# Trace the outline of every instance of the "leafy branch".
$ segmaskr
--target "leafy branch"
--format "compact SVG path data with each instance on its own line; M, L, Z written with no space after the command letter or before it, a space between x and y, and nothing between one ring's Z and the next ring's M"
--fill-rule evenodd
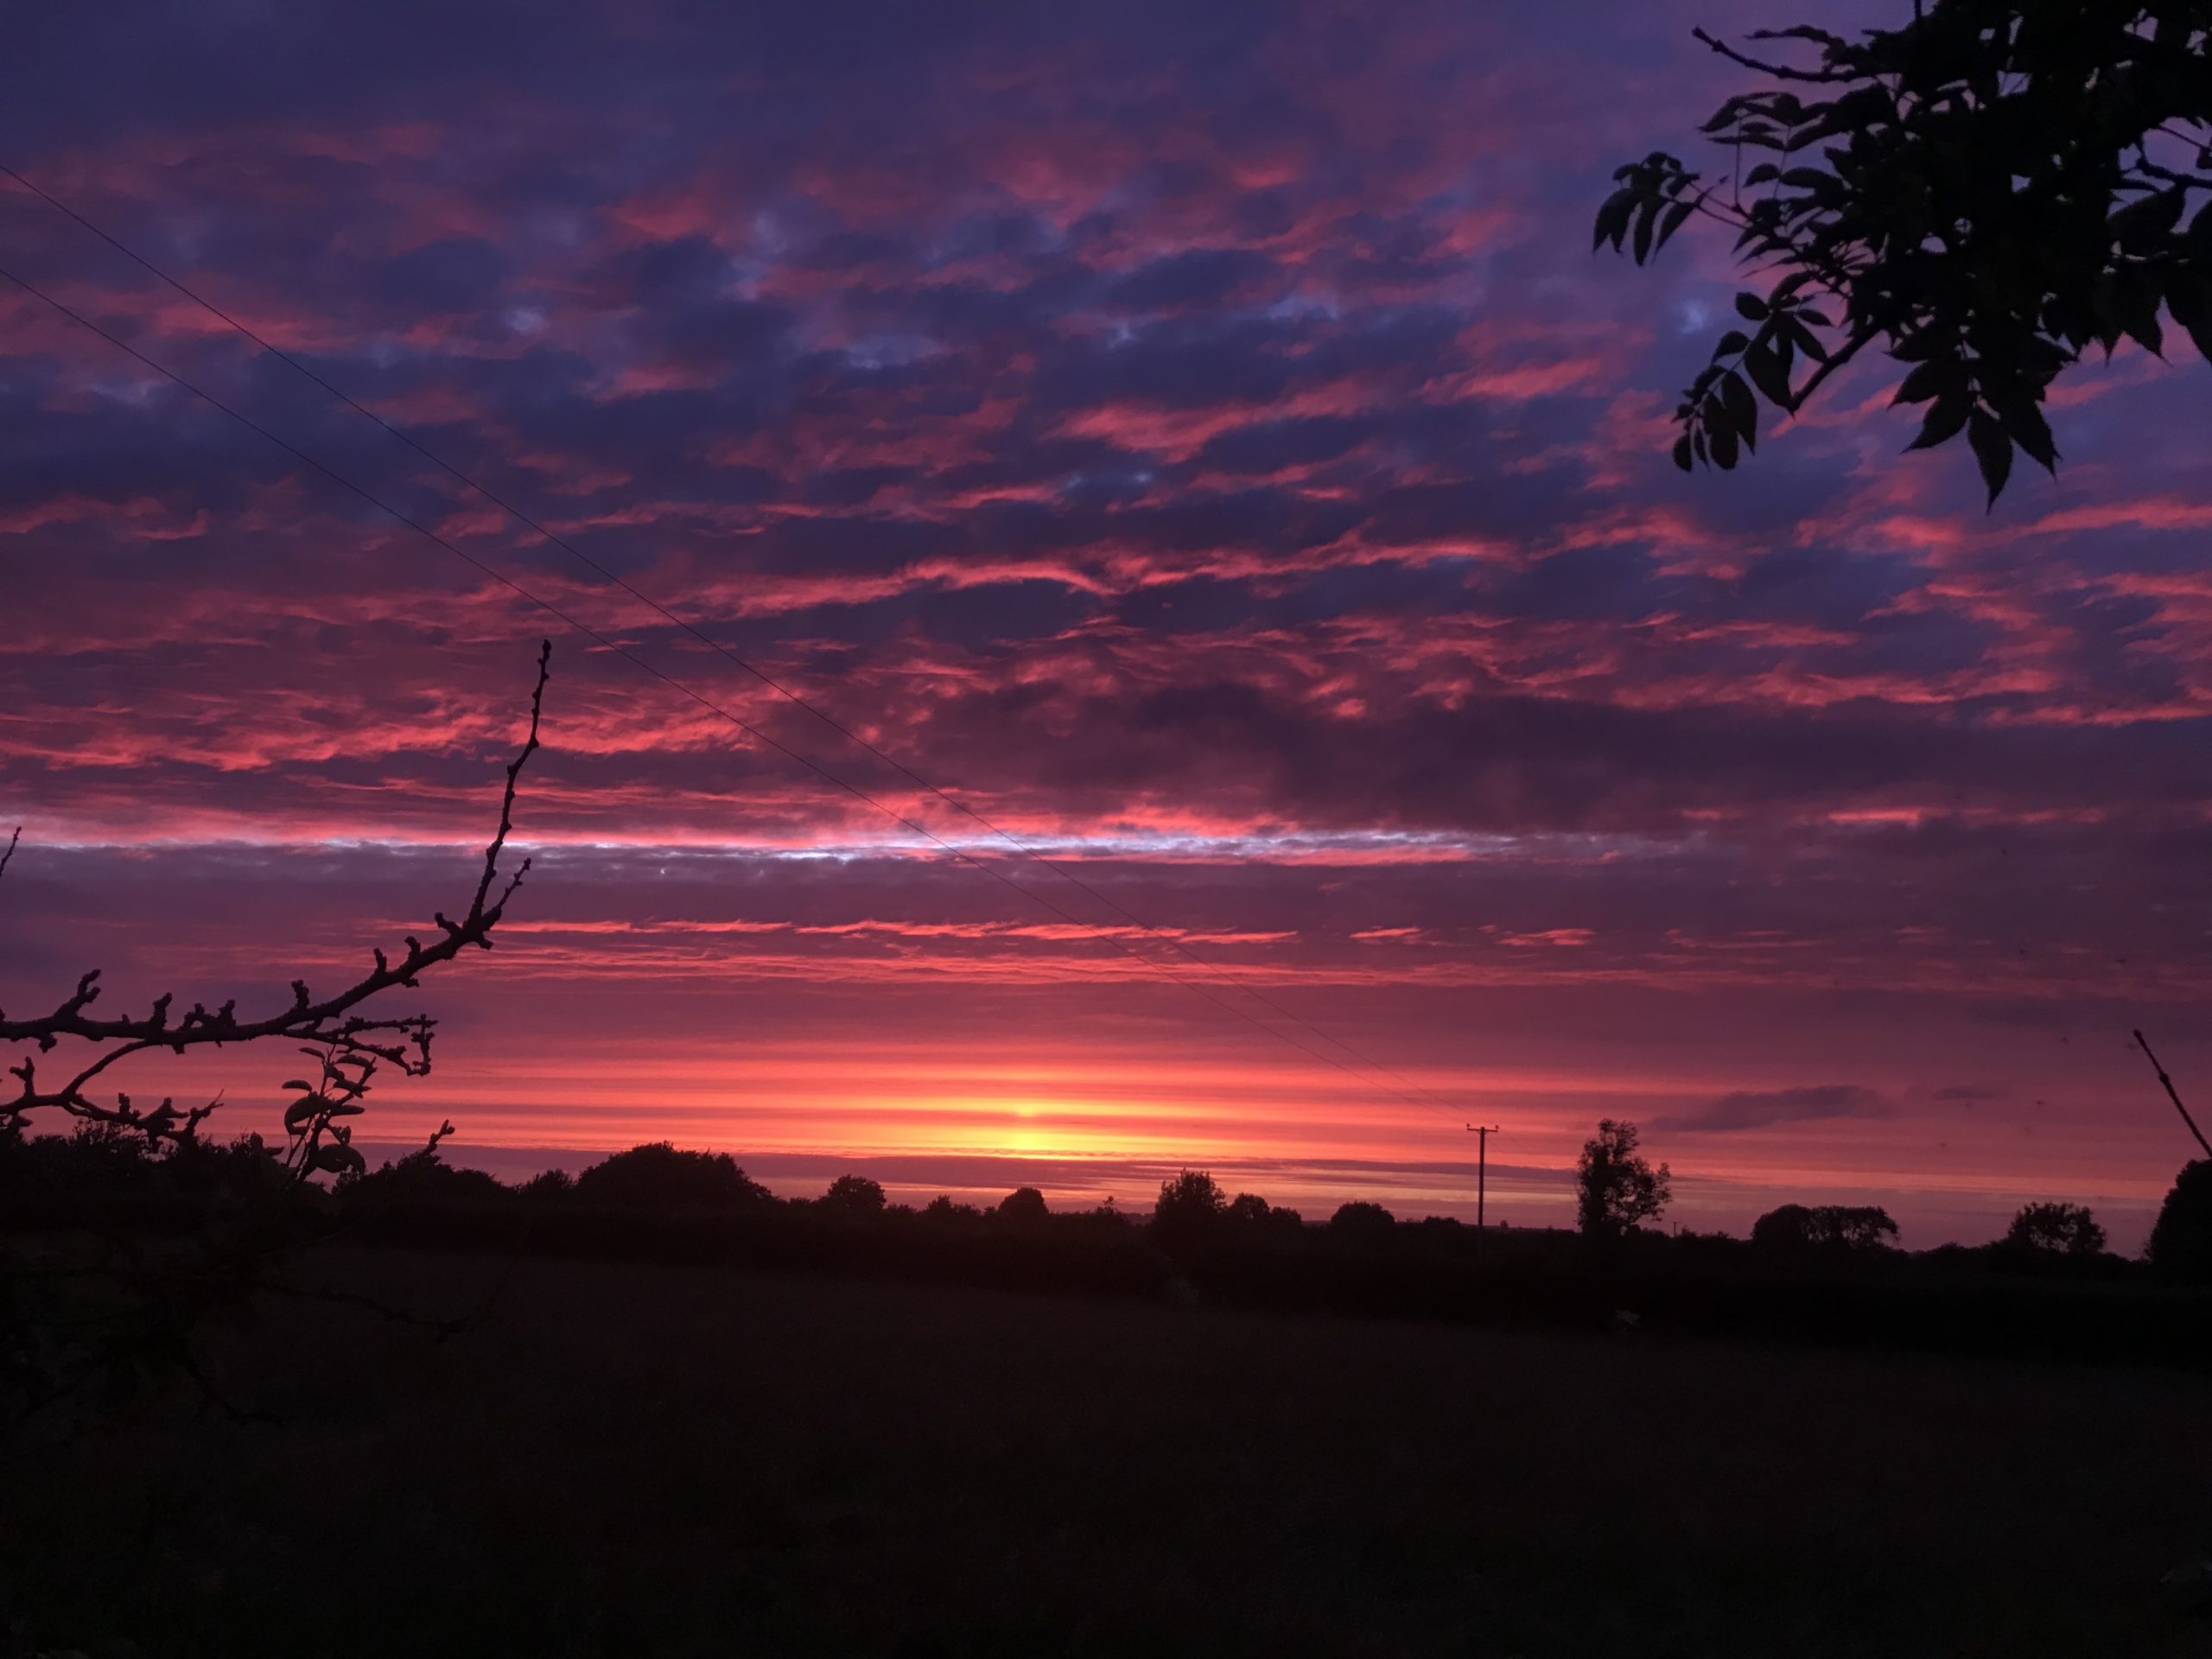
M1926 406L1910 449L1936 448L1964 432L1993 505L2010 479L2016 449L2054 472L2060 455L2044 409L2050 383L2094 346L2109 356L2125 340L2164 354L2162 312L2212 360L2212 3L2177 0L2087 7L2045 0L1934 0L1904 26L1851 39L1810 26L1758 31L1751 38L1816 49L1810 67L1745 52L1698 29L1694 36L1726 60L1783 84L1730 97L1700 130L1730 154L1727 171L1711 181L1663 150L1620 168L1595 219L1593 242L1648 264L1694 216L1729 226L1740 264L1773 280L1736 301L1746 329L1729 329L1677 407L1676 464L1731 469L1757 448L1760 399L1792 416L1837 372L1877 342L1902 369L1893 402Z

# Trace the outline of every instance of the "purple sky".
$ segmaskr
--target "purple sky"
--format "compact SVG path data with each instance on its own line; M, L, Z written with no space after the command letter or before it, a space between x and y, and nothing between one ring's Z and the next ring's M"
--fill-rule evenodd
M728 1147L779 1185L869 1168L910 1191L1002 1190L1025 1168L1058 1201L1148 1188L1185 1160L1309 1207L1370 1195L1415 1213L1469 1207L1467 1117L1503 1123L1495 1203L1529 1224L1566 1218L1561 1170L1598 1115L1633 1116L1676 1172L1685 1223L1739 1227L1781 1198L1872 1197L1919 1243L1989 1236L2026 1198L2089 1198L2128 1246L2190 1147L2127 1035L2139 1024L2210 1101L2211 378L2178 335L2167 365L2131 348L2061 383L2058 479L2025 471L1991 515L1962 451L1898 458L1913 429L1870 367L1728 478L1674 472L1667 416L1729 307L1726 249L1687 233L1654 272L1589 254L1589 218L1618 161L1673 148L1742 79L1687 35L1793 20L1757 3L1360 6L1268 4L48 8L16 22L0 156L614 572L1020 838L1078 863L1086 893L1011 850L414 455L36 200L0 183L0 261L527 588L1050 900L996 882L769 751L27 296L0 283L0 825L27 825L0 895L0 1007L47 1003L97 963L125 1001L331 982L465 893L543 632L556 672L519 832L539 861L499 950L423 994L448 1023L438 1073L378 1096L395 1141L449 1116L512 1166L650 1137ZM263 1121L283 1063L233 1055L136 1088L226 1088L234 1128ZM1153 944L1118 906L1237 976L1201 995L1127 953ZM1369 1088L1257 1027L1326 1048L1285 1008L1392 1069Z

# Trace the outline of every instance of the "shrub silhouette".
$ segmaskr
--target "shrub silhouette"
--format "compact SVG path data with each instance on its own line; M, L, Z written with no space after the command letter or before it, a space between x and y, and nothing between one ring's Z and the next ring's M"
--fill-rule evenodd
M576 1187L575 1179L564 1170L555 1167L546 1169L530 1178L517 1189L519 1197L531 1203L564 1202L575 1197Z
M2164 1202L2150 1237L2148 1253L2152 1265L2163 1275L2190 1283L2212 1282L2212 1160L2196 1160L2184 1166Z
M1351 1201L1340 1205L1330 1219L1329 1229L1333 1235L1350 1240L1375 1242L1389 1238L1395 1233L1395 1223L1391 1212L1380 1204L1370 1201Z
M947 1195L940 1195L931 1200L920 1212L924 1217L937 1222L947 1222L957 1219L971 1220L980 1218L982 1212L974 1205L957 1203Z
M1039 1190L1031 1186L1021 1186L1002 1199L996 1208L995 1214L1001 1220L1020 1223L1036 1223L1047 1219L1051 1212L1045 1198Z
M2096 1256L2103 1252L2107 1239L2105 1231L2088 1207L2071 1203L2038 1203L2024 1206L2014 1217L2002 1243L2013 1250L2074 1256Z
M1261 1195L1240 1192L1228 1205L1223 1213L1226 1220L1243 1227L1268 1229L1287 1233L1302 1230L1302 1217L1298 1211L1287 1207L1270 1205Z
M454 1166L443 1161L434 1142L397 1160L387 1160L377 1171L340 1179L340 1188L349 1204L461 1204L505 1201L514 1192L486 1171Z
M1209 1173L1185 1170L1172 1179L1162 1182L1154 1216L1154 1225L1164 1232L1190 1232L1210 1227L1221 1220L1228 1208L1227 1197Z
M886 1195L880 1185L871 1179L855 1174L845 1174L834 1179L818 1203L824 1208L840 1213L856 1216L873 1217L880 1215L886 1208Z
M1753 1224L1750 1240L1754 1246L1766 1250L1872 1250L1894 1243L1898 1236L1897 1225L1884 1209L1877 1206L1806 1205L1789 1203L1762 1216Z
M574 1180L574 1193L579 1202L619 1208L733 1208L768 1202L767 1191L749 1179L728 1154L678 1149L666 1141L640 1145L584 1169Z

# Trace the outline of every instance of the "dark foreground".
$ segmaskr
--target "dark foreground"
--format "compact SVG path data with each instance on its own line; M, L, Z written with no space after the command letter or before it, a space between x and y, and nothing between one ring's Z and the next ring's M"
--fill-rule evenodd
M517 1268L486 1328L442 1344L330 1306L278 1313L239 1357L235 1386L282 1414L278 1428L172 1418L30 1458L0 1475L0 1611L22 1653L71 1649L108 1656L1230 1654L1774 1656L2198 1655L2212 1649L2212 1623L2176 1611L2160 1574L2212 1550L2212 1392L2182 1375L1389 1325L658 1267L532 1261ZM375 1255L334 1264L339 1280L440 1312L463 1307L501 1271L486 1259Z

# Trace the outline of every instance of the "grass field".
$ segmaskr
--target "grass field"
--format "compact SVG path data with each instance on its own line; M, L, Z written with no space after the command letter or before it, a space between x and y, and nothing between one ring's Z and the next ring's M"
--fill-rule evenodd
M2203 1382L2177 1375L1450 1329L639 1266L531 1262L516 1269L486 1327L444 1344L331 1306L275 1315L239 1357L237 1383L283 1415L278 1428L168 1418L33 1457L0 1475L0 1586L20 1648L111 1656L1183 1654L2153 1656L2212 1652L2212 1624L2177 1611L2158 1585L2165 1568L2212 1552L2212 1400ZM484 1260L378 1254L333 1262L340 1281L442 1311L466 1306L500 1269Z

